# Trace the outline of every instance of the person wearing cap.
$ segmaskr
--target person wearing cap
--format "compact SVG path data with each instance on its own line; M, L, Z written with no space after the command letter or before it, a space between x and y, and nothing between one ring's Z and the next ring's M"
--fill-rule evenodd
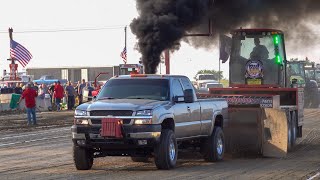
M57 107L57 111L60 111L61 110L60 107L61 100L64 96L64 88L61 86L60 81L57 81L57 83L54 88L54 92L55 102Z
M38 95L37 91L36 91L33 89L31 84L27 84L25 91L22 94L19 101L18 100L18 104L23 100L21 99L25 99L25 104L27 111L28 125L34 124L32 125L37 125L36 116L36 111L35 113L36 107L36 101L35 99ZM32 117L32 122L31 120Z

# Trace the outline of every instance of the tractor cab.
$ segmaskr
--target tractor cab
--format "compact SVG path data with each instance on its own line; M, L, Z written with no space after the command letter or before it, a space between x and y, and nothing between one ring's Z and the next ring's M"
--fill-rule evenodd
M298 87L303 87L303 89L306 85L306 80L305 65L305 61L302 61L292 60L287 62L287 72L288 82L292 82L292 81L296 80L296 83Z
M227 61L230 55L229 68L229 75L230 87L285 87L286 85L285 78L286 72L286 66L285 61L286 57L285 53L284 36L282 31L270 29L238 29L231 33L232 37L230 38L224 37L220 45L220 57L223 62Z

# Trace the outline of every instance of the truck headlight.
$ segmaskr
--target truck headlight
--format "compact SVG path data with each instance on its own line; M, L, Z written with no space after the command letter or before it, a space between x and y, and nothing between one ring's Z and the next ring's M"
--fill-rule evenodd
M151 116L152 114L152 110L141 110L136 112L136 116Z
M89 112L88 112L84 110L77 110L76 108L75 112L75 116L85 116L89 115Z
M134 123L135 124L139 125L146 124L152 124L152 119L136 119Z
M89 121L86 119L76 119L75 122L76 124L87 125L89 124Z

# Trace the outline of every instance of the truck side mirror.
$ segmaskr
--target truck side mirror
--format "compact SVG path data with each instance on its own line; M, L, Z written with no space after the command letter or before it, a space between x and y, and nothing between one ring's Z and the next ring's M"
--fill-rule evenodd
M193 103L194 101L194 94L192 89L188 89L184 90L184 101L187 103Z

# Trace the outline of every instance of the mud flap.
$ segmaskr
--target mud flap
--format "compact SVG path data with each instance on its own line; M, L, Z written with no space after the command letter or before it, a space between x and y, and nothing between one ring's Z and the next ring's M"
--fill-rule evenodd
M264 113L263 114L265 115L264 122L264 127L263 148L263 156L268 157L276 157L278 158L285 157L287 153L288 130L288 126L287 119L285 111L277 109L267 108L263 109L262 109Z

